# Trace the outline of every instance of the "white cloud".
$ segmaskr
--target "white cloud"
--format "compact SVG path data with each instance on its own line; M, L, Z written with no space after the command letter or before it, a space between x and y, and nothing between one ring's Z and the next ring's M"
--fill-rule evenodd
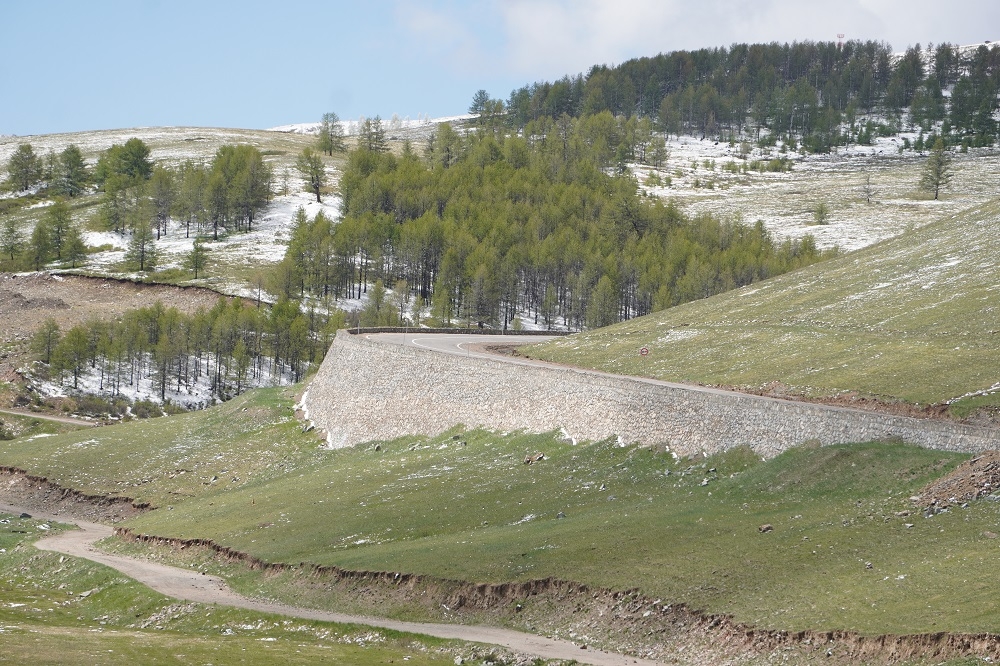
M413 42L409 49L409 56L415 58L428 58L435 61L434 65L465 73L473 71L484 59L480 37L476 32L475 17L466 12L443 11L432 6L408 2L397 2L394 12L397 26L407 38Z
M849 39L889 41L897 51L917 42L971 43L1000 37L983 33L982 26L1000 26L1000 4L992 0L951 0L947 11L935 0L786 0L618 0L506 0L493 5L502 17L507 40L505 59L510 72L532 79L550 78L586 71L592 64L615 64L631 58L682 49L724 46L742 42L834 41L841 32Z

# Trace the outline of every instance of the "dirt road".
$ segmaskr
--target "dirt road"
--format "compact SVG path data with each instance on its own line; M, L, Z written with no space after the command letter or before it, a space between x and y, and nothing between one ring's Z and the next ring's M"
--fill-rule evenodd
M44 538L35 543L37 548L88 559L113 568L165 595L182 600L210 604L217 604L257 611L313 620L364 625L443 638L498 645L523 653L547 659L575 660L581 663L599 666L657 666L658 662L590 649L585 649L568 641L553 639L495 627L395 621L390 619L344 614L290 606L278 603L251 599L238 594L228 588L222 579L163 564L100 552L94 546L95 542L112 534L112 527L86 521L74 520L79 529ZM0 504L0 512L16 514L32 512L14 505ZM37 519L67 522L65 518L34 511L31 515Z
M96 425L93 421L77 418L60 416L56 415L9 409L0 409L0 414L5 414L15 416L32 418L82 426L91 426Z

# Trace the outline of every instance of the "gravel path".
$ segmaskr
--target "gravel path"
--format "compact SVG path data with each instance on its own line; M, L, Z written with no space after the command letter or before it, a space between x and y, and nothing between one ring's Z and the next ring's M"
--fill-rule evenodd
M163 594L180 600L223 605L311 620L364 625L443 638L498 645L515 651L548 659L572 660L597 666L657 666L658 662L590 649L585 649L568 641L551 639L531 634L493 627L396 621L389 619L329 612L252 599L238 594L228 588L221 578L144 560L104 553L94 547L95 541L113 535L112 527L80 520L72 520L80 528L41 539L34 545L41 549L83 558L111 567ZM0 511L19 515L30 511L13 505L0 504ZM35 512L31 516L38 519L67 522L66 518Z
M50 414L10 409L0 409L0 414L4 414L22 417L34 418L51 421L75 425L86 426L91 426L96 425L94 422L79 418L67 417Z

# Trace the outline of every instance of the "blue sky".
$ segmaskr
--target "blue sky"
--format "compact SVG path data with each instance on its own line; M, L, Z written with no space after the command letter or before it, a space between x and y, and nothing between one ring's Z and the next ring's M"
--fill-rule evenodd
M900 50L913 43L971 43L1000 39L1000 3L995 0L753 0L371 0L192 1L182 0L82 1L0 0L0 134L24 135L135 126L183 125L259 128L316 120L327 110L346 118L366 116L436 117L464 113L478 88L503 99L522 84L583 72L596 63L617 63L629 58L674 50L764 41L834 40L839 32L850 38L885 40Z

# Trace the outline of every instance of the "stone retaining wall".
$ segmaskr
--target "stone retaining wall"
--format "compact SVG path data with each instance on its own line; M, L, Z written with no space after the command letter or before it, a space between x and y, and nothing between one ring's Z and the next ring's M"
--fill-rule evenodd
M706 389L690 388L560 368L533 367L375 342L340 331L331 349L310 386L305 401L310 420L326 431L331 446L338 447L412 434L434 435L459 424L501 431L548 432L562 428L570 438L596 440L617 436L628 443L663 444L682 456L700 451L711 453L746 444L764 457L771 457L792 446L811 441L826 444L868 441L893 437L931 448L970 452L999 448L1000 430Z

